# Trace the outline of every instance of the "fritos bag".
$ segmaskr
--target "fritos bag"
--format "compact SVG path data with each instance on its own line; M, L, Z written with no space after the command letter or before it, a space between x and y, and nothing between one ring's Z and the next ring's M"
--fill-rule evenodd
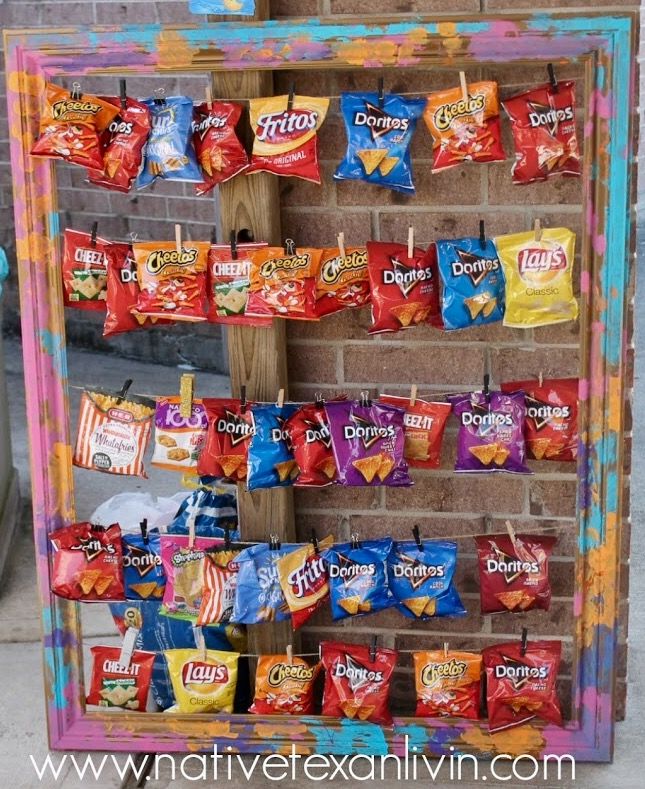
M256 670L254 701L249 710L251 714L266 715L286 714L291 715L314 715L314 684L321 668L319 662L312 667L302 658L294 656L290 660L288 655L264 655L259 658Z
M482 658L480 654L461 651L434 650L430 651L413 653L417 702L416 717L459 717L474 720L479 719Z
M502 104L511 121L515 151L515 160L512 167L513 183L524 184L542 180L558 174L576 176L581 174L580 152L577 139L575 119L575 82L557 82L557 90L548 83L505 100Z
M317 320L315 309L316 291L316 278L323 250L311 248L300 248L287 253L282 247L266 247L252 252L249 295L245 314L257 317L275 316L292 319Z
M232 713L237 682L239 653L212 650L182 649L174 649L163 651L166 661L176 702L177 703L165 712L179 713Z
M154 453L151 462L154 466L168 470L196 473L198 459L205 443L208 423L206 412L202 400L193 399L191 417L183 417L180 412L181 397L159 397L156 403L155 420Z
M524 432L528 455L536 460L565 461L573 461L577 460L578 444L578 378L565 378L563 379L546 379L541 382L531 380L508 382L501 385L502 391L509 392L521 390L525 393L526 409Z
M541 232L541 239L537 242L534 231L496 237L494 240L504 272L506 304L503 324L510 327L525 328L549 325L574 320L578 317L578 304L573 292L572 282L575 244L575 233L565 228L544 228Z
M344 160L339 165L334 175L335 180L361 180L408 194L415 194L409 147L424 106L424 99L410 99L394 94L385 94L381 99L377 93L342 93L341 98L341 108L347 135L347 149Z
M382 242L367 242L367 248L372 310L372 324L369 333L393 332L423 324L441 327L436 249L432 243L426 252L415 247L412 259L408 257L407 245Z
M346 256L342 257L338 248L324 249L316 281L316 299L315 312L319 318L345 309L362 307L370 302L370 292L367 262L367 251L365 247L350 247L345 250Z
M92 242L91 234L66 228L64 232L63 257L62 265L64 302L65 306L83 310L93 310L104 311L106 307L106 298L108 262L107 254L112 245L103 239L97 238Z
M42 101L39 136L31 150L31 155L62 159L68 162L95 169L103 170L103 158L100 145L100 136L118 113L118 108L98 97L90 94L75 96L67 90L52 83L47 83Z
M209 245L204 242L185 242L181 248L181 253L177 250L175 242L163 242L133 243L133 251L137 265L137 273L140 290L135 310L143 316L162 318L171 318L175 321L197 322L206 320L206 274Z
M442 441L447 420L451 412L451 404L445 403L431 402L416 398L413 406L410 398L390 395L381 395L378 401L405 410L404 421L405 440L404 449L404 457L410 467L419 468L436 468L440 467Z
M90 690L86 700L87 704L103 707L118 707L131 711L142 712L146 711L148 693L150 689L155 653L136 650L132 652L129 666L120 665L121 647L93 646L91 650L93 662Z
M325 673L322 714L338 718L344 717L361 721L368 721L388 726L392 724L392 717L389 710L388 699L390 685L398 655L396 650L377 648L372 656L370 647L366 646L333 642L321 642L322 663Z
M291 486L298 473L298 467L294 459L289 436L285 423L298 410L299 405L295 403L285 403L281 406L272 403L253 405L251 409L253 424L253 433L248 448L248 475L247 484L248 490L264 488Z
M121 600L124 596L121 538L120 528L117 523L106 528L95 526L88 522L79 522L54 531L49 537L52 550L52 574L51 589L56 595L72 600L96 601Z
M232 543L206 552L203 561L203 584L201 605L197 622L197 626L202 626L229 622L233 612L233 607L236 593L239 565L237 558L240 552L247 546Z
M146 477L143 461L150 437L156 402L147 398L129 395L122 397L117 393L85 389L81 398L77 438L72 463L79 467L113 474Z
M319 542L317 551L311 542L301 546L278 560L277 565L280 583L284 597L292 617L292 624L294 631L302 626L322 605L329 595L327 568L320 551L324 550L333 544L333 538L329 536Z
M250 252L258 248L267 247L265 243L239 245L235 248L237 256L234 260L231 245L211 245L208 256L207 286L208 306L207 320L212 323L266 327L271 327L272 317L255 317L245 314L249 294L251 265Z
M163 597L166 579L162 564L160 535L158 529L152 529L148 531L144 528L143 533L123 533L122 538L123 570L125 590L125 598L137 600L159 599Z
M166 585L164 590L162 611L165 615L186 619L196 619L200 612L203 594L203 560L207 551L215 549L224 543L220 538L194 537L191 545L191 535L169 534L161 536L161 555L166 578Z
M332 484L336 478L336 464L331 444L331 435L323 401L304 404L287 419L285 427L298 471L293 485L318 487Z
M205 103L195 106L192 124L193 143L198 161L202 171L203 182L195 185L195 191L198 196L206 194L219 184L228 181L248 168L249 160L246 152L236 134L235 128L240 118L243 107L232 102L216 101L209 104Z
M246 174L258 172L268 172L281 176L290 176L297 177L320 184L320 167L318 157L318 140L317 133L325 119L329 105L329 98L293 95L292 108L289 108L289 95L252 99L249 103L250 122L254 133L254 140L250 166Z
M467 101L463 98L461 86L430 94L424 112L424 119L433 138L433 163L432 172L437 172L457 165L465 161L482 162L504 161L505 156L501 141L501 131L497 83L492 81L484 81L467 84Z
M205 445L199 457L197 468L200 476L212 476L235 482L247 480L247 466L248 446L254 431L251 409L252 403L247 403L243 407L239 399L204 398L203 403L207 413L208 425Z
M237 623L253 624L284 621L290 618L289 608L281 587L278 564L281 559L302 546L295 544L282 544L274 547L264 542L247 548L238 555L239 571L233 613L230 621Z
M516 535L514 541L508 533L474 537L477 548L480 588L481 610L482 614L509 612L517 613L535 609L549 610L551 601L551 588L549 578L548 561L557 540L556 536L538 535Z
M491 734L521 725L536 717L559 726L563 725L556 687L556 682L560 663L562 646L560 641L528 641L523 655L520 642L505 643L485 648L482 652L487 681L488 728Z

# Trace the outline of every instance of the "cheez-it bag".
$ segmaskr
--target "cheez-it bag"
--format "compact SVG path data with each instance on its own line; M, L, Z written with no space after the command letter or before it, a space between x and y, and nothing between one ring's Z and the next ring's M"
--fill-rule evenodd
M474 720L479 719L480 695L482 667L482 657L478 654L462 651L449 651L447 649L413 653L417 702L416 717L459 717Z
M388 395L380 395L379 401L405 410L404 421L405 436L404 457L409 466L415 468L439 468L441 461L441 449L444 432L447 420L451 412L451 405L447 403L430 402L416 397L413 405L411 399L407 397Z
M248 712L260 715L310 715L314 714L314 684L321 668L320 664L310 666L303 658L295 656L290 657L286 655L264 655L259 658L256 670L254 701Z
M86 701L88 705L94 705L102 707L119 707L129 711L145 712L156 653L136 650L132 653L129 665L125 666L120 663L121 647L93 646L91 650L93 664L90 688Z
M316 303L315 307L316 315L322 317L346 309L362 307L370 302L370 291L367 261L367 251L365 247L350 247L345 249L344 257L338 248L324 249L316 281Z
M200 476L212 476L233 482L245 481L247 476L247 463L249 442L254 432L254 428L250 402L243 405L239 399L229 398L204 398L203 402L208 420L208 426L205 444L198 459L197 469Z
M211 245L208 255L207 286L208 306L207 320L211 323L265 327L271 327L272 317L258 317L247 315L246 310L249 293L251 262L249 253L253 250L268 246L264 243L237 245L234 253L229 245Z
M91 234L67 228L64 232L62 271L63 271L63 290L65 306L77 309L104 311L106 307L108 268L108 252L113 245L101 238L92 238Z
M316 278L323 250L311 248L301 248L288 251L280 247L265 247L250 253L251 261L250 290L245 314L257 317L275 316L293 319L318 320L315 309L316 295Z

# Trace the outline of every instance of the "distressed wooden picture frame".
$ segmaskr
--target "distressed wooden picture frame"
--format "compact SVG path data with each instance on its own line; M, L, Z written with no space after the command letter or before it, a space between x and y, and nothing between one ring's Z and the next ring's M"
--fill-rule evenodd
M610 761L613 747L615 659L623 455L623 371L626 348L626 307L631 259L630 179L634 84L634 39L638 21L634 15L537 16L387 20L369 23L310 20L250 24L222 23L196 27L115 27L5 32L9 112L33 492L34 529L43 620L47 716L51 748L150 752L211 751L215 743L221 752L288 752L293 742L300 753L403 753L405 747L438 756L454 750L486 757L499 753L570 754L580 760ZM50 162L28 155L38 128L39 101L45 80L87 74L212 72L216 75L281 69L329 69L466 67L504 62L539 64L569 60L585 63L586 68L585 171L582 293L586 307L582 316L581 422L578 501L579 529L575 603L577 645L572 719L562 728L535 722L491 738L485 722L398 718L392 730L365 723L321 718L271 718L241 715L202 716L85 712L79 606L52 596L49 587L48 533L74 520L74 505L64 323L57 248L59 232L54 168ZM271 335L272 355L255 354L252 370L240 368L248 359L231 358L233 383L253 374L259 381L276 378L271 368L284 348L284 328ZM242 341L236 333L231 346Z

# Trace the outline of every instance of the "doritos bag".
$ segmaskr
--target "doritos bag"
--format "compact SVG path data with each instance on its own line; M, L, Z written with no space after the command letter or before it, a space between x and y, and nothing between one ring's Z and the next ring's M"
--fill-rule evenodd
M506 612L510 611L518 613L534 609L548 610L551 602L551 588L549 578L548 561L557 540L556 536L538 535L516 535L514 541L508 533L474 537L477 547L480 588L481 610L483 614Z
M302 658L294 656L290 660L287 655L262 655L258 661L256 671L254 701L248 712L260 715L275 715L279 714L296 715L314 715L314 684L321 668L319 662L312 667Z
M447 420L451 410L450 403L431 402L416 398L413 406L410 398L390 395L381 395L378 401L405 410L404 421L405 440L404 449L404 457L410 467L421 468L436 468L440 467L442 441Z
M198 460L205 442L208 423L205 409L202 400L193 399L190 417L183 417L180 412L181 397L159 397L156 403L155 420L154 453L151 462L154 466L168 470L196 473Z
M350 247L345 249L345 256L341 256L338 248L324 249L316 281L316 302L315 309L317 317L322 317L345 309L362 307L370 302L369 278L367 264L367 251L365 247Z
M209 103L203 103L194 107L192 126L193 143L198 161L202 171L203 182L195 185L195 191L198 196L206 194L219 184L224 183L248 168L249 160L246 152L235 132L235 128L240 118L243 107L232 102L217 101Z
M267 247L251 252L251 265L249 294L246 310L247 315L263 317L274 316L293 319L310 320L318 320L315 310L316 290L316 278L323 250L311 248L294 249L287 253L282 247Z
M428 324L440 327L439 287L435 244L431 244L425 253L415 246L412 258L408 258L407 245L381 242L367 242L367 248L372 310L372 324L369 333L394 332L417 325Z
M207 287L208 309L207 320L212 323L266 327L271 327L272 317L256 317L245 314L249 294L251 265L250 252L258 248L267 247L265 243L236 245L234 254L230 245L211 245L208 256Z
M130 711L145 712L155 658L155 652L132 651L130 665L124 666L120 664L121 647L93 646L91 650L93 662L90 688L86 701L88 705L96 705L102 707L119 707Z
M425 620L434 617L462 615L466 613L453 582L456 567L457 545L453 542L423 540L420 549L415 541L396 541L387 559L388 577L388 586L397 603L396 608L408 617Z
M575 244L575 233L565 228L544 228L541 232L541 239L537 242L534 231L496 237L494 241L503 267L505 282L505 313L503 321L505 326L524 328L555 324L577 319L578 313L578 304L573 292L572 282Z
M254 431L248 449L248 477L247 484L248 490L263 488L291 486L298 473L298 467L294 459L286 424L287 420L298 410L299 405L295 403L285 403L281 406L271 402L271 404L252 405L251 410Z
M353 401L329 401L324 404L330 429L339 485L351 486L380 485L395 486L408 486L412 483L404 457L404 411L391 405L365 400Z
M510 394L492 391L487 395L483 392L455 395L448 397L452 404L454 412L460 422L457 457L454 470L461 472L504 471L525 474L532 473L525 463L525 446L523 429L525 416L525 398L522 392Z
M204 398L203 402L208 420L208 427L205 445L198 460L198 473L202 476L212 476L236 482L247 480L247 464L248 446L254 430L251 408L252 403L246 403L243 407L239 399Z
M49 537L52 550L51 590L57 595L72 600L96 601L121 600L124 596L121 538L120 528L117 523L106 528L92 525L88 522L81 522L57 529Z
M339 165L334 175L335 180L361 180L408 194L414 194L409 147L419 118L423 114L424 99L410 99L394 94L386 94L381 99L377 93L342 93L341 98L341 107L347 135L347 149L344 160Z
M203 581L202 598L197 625L202 626L229 622L233 612L233 607L236 593L239 564L236 558L246 545L231 543L206 552L203 561L202 575Z
M387 583L387 559L392 547L392 538L385 537L380 539L337 544L325 550L322 555L326 565L328 574L332 615L334 620L376 612L392 607L395 601Z
M331 435L323 400L312 403L307 403L303 405L288 418L285 424L285 429L289 436L289 441L298 472L293 485L300 486L325 486L333 483L336 478L336 464L331 444Z
M482 653L487 681L488 728L491 734L521 725L537 717L561 727L562 719L556 688L556 683L561 657L561 641L528 641L523 655L520 641L486 647Z
M160 535L158 529L152 529L148 531L143 527L142 533L123 533L122 538L123 570L125 590L125 598L137 600L159 599L163 597L166 579L162 564Z
M103 159L99 137L118 113L118 108L98 97L90 94L71 93L66 89L47 82L42 100L39 136L31 150L31 155L52 158L59 158L71 163L99 170L103 169Z
M577 457L578 443L578 378L565 378L563 379L544 379L541 384L535 380L517 381L504 383L500 386L505 393L521 390L525 393L526 411L524 430L528 456L537 460L566 461L575 461Z
M417 702L416 717L458 717L475 720L479 719L482 658L480 654L460 651L435 650L431 651L413 653Z
M548 83L505 100L501 103L510 117L515 147L515 160L512 167L513 183L524 184L546 179L557 174L575 176L581 174L580 153L576 136L574 82L557 82L557 90Z
M443 285L443 293L441 302L443 323L446 330L452 330L487 324L502 320L504 312L504 278L496 249L492 241L486 239L483 245L478 238L467 237L451 240L443 240L436 242L439 270Z
M325 673L322 714L338 718L344 717L361 721L368 721L388 726L392 724L392 717L389 710L388 699L390 685L398 655L395 650L379 648L372 653L370 647L366 646L333 642L321 642L322 663Z
M292 617L292 624L294 631L301 626L318 610L329 595L327 568L321 552L333 544L333 538L329 536L319 542L317 548L311 543L305 544L279 559L277 565L280 583L284 597Z
M430 94L424 112L424 119L433 138L433 163L432 172L438 172L466 161L481 162L503 161L506 157L502 146L497 83L492 81L484 81L467 84L467 100L464 99L461 87L457 87Z
M203 595L203 560L207 551L219 547L222 543L221 539L202 537L196 537L191 541L191 535L168 534L161 536L161 555L166 578L162 611L165 615L186 619L196 619L199 614Z
M107 253L112 245L100 237L92 240L91 234L66 228L64 232L63 259L62 264L64 305L75 309L104 311L106 307L107 274L108 262Z
M250 122L255 136L253 145L251 161L247 174L258 172L268 172L281 176L290 176L297 177L320 184L320 168L318 158L318 142L317 133L325 119L329 104L329 98L300 96L296 95L292 97L292 106L289 108L289 95L252 99L249 103Z
M264 542L247 548L238 555L239 570L233 614L230 621L245 624L256 624L266 622L277 622L286 620L290 618L289 608L281 588L278 563L282 558L301 547L297 544L289 544L271 545Z
M165 711L175 713L232 713L237 681L239 653L212 650L182 649L172 649L164 652L175 698L177 704Z

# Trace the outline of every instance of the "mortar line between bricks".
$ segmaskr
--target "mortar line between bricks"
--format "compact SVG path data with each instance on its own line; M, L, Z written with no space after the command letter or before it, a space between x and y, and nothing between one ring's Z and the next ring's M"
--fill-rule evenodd
M495 512L495 520L515 519L516 520L530 518L531 522L536 520L543 530L549 528L539 522L543 520L554 524L553 528L565 532L569 530L575 532L576 522L571 520L571 516L536 515L514 512ZM340 505L327 507L298 507L298 513L304 515L322 515L339 517L347 512L350 518L356 516L372 516L376 514L382 514L384 510L375 507L367 509L349 508ZM477 512L441 511L432 511L430 515L432 519L441 520L451 520L460 519L481 520L483 516L482 511ZM405 519L427 517L427 510L421 508L414 510L405 510L399 509L395 512L385 510L389 516L395 519ZM480 532L472 532L476 534Z

